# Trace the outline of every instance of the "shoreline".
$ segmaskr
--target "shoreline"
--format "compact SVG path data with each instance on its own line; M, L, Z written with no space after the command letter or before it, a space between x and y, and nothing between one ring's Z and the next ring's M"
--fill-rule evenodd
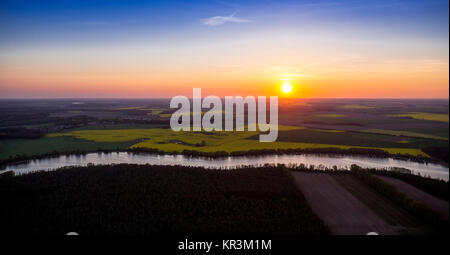
M414 164L423 164L424 168L428 164L436 165L429 167L448 169L447 165L440 163L412 160L404 157L400 158L391 156L381 156L377 154L347 153L333 153L322 151L308 151L304 153L299 153L295 151L272 153L265 151L261 151L257 154L253 153L226 155L211 157L200 155L195 155L175 153L159 153L154 151L130 149L128 150L98 150L90 152L64 153L37 156L22 160L3 164L0 169L0 175L12 171L18 174L25 174L42 171L53 171L67 167L97 165L137 164L142 165L161 165L186 166L190 160L197 161L206 161L197 166L207 169L216 170L232 170L243 166L252 167L274 166L279 165L293 170L301 168L313 171L345 170L349 170L351 166L346 163L346 157L349 157L350 161L359 162L359 160L367 161L368 166L363 163L362 167L369 169L376 169L385 171L402 172L408 173L414 175L422 176L438 180L448 180L448 176L440 171L435 173L430 168L430 173ZM88 160L82 160L82 162L69 162L61 165L45 166L45 160L51 160L55 158L68 157L86 157L95 157ZM98 161L94 158L99 154L109 155L123 153L127 158L137 156L142 158L134 162L127 160ZM44 166L35 167L26 171L21 173L20 166L15 169L16 165L26 165L22 168L27 169L29 165L35 163L40 164L39 160L44 160ZM168 156L173 158L159 164L153 159L149 159L149 162L141 161L147 157L163 157ZM398 162L393 164L389 163L379 165L371 163L371 159L376 161L378 159L393 160ZM230 163L219 163L215 164L207 163L215 160L226 161L232 160ZM182 164L175 159L180 156L184 158ZM278 156L282 157L286 155L287 159L278 161ZM307 157L304 159L288 159L291 157ZM323 156L323 165L320 161ZM123 156L112 156L120 158ZM308 160L308 156L313 157ZM327 163L327 159L332 161ZM360 163L353 163L357 165Z
M85 155L91 153L106 153L125 152L138 154L161 155L180 155L195 158L206 158L215 159L231 157L249 157L256 156L279 155L324 155L347 156L363 156L371 158L389 158L398 160L409 161L426 164L430 163L440 165L445 167L449 167L448 163L443 161L427 157L407 155L405 154L391 154L383 150L377 149L367 149L353 148L349 149L329 148L299 149L270 149L228 152L224 151L208 152L201 152L193 150L185 150L181 152L169 152L163 151L156 149L138 148L106 150L101 148L96 150L89 150L85 151L78 150L66 152L56 152L30 156L26 155L0 160L0 171L4 170L5 166L27 163L33 160L38 160L46 158L52 158L61 156L80 155Z

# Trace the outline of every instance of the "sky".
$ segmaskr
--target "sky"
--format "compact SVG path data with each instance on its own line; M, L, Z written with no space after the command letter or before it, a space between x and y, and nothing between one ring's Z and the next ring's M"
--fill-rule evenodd
M180 95L192 96L192 88L202 88L203 96L212 95L220 96L275 95L282 97L315 98L449 98L449 0L442 0L358 0L237 1L225 0L195 1L158 1L114 0L42 1L2 0L0 4L0 98L165 98ZM280 89L285 82L293 86L292 92L285 94Z

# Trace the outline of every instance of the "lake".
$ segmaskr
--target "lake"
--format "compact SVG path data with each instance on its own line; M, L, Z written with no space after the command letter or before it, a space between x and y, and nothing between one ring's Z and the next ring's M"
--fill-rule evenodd
M256 166L266 164L297 164L314 165L317 167L320 165L330 168L334 166L349 169L352 164L356 164L364 168L388 169L394 167L406 168L410 170L415 174L419 173L423 176L429 176L433 178L443 179L447 181L449 177L449 168L440 164L424 163L387 158L374 158L362 156L317 155L313 154L295 155L269 155L215 158L192 157L181 155L166 155L146 154L127 152L115 152L111 153L90 153L83 155L65 155L34 160L32 160L26 163L7 165L5 170L1 171L2 172L11 170L18 174L28 173L39 170L53 170L67 166L85 166L90 163L97 164L118 164L122 163L139 164L171 165L194 166L216 169L231 169L239 166L248 165L252 165Z

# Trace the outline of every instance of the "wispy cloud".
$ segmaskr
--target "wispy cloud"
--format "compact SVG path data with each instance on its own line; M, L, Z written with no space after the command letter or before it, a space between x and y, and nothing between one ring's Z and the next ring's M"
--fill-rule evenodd
M250 20L238 17L235 16L235 13L234 13L228 16L215 16L204 19L202 21L204 25L212 26L216 26L221 25L228 22L237 23L248 23L252 21Z

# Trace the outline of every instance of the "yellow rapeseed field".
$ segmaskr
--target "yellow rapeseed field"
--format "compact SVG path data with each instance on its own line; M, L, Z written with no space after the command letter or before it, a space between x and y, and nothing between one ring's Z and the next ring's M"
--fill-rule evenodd
M407 117L420 120L425 120L443 122L449 122L449 114L443 114L429 113L425 113L417 112L415 113L410 113L400 114L390 115L388 116L399 117Z
M381 149L393 154L408 154L416 156L420 155L428 156L420 150L412 148L391 148L352 146L328 144L289 142L281 142L263 143L258 140L246 139L259 133L255 131L233 132L175 132L167 128L152 128L148 129L129 129L95 130L79 130L62 133L53 133L48 135L49 137L66 136L73 136L77 138L101 142L113 142L136 141L130 148L147 148L156 149L166 152L181 152L184 150L194 150L204 152L209 152L224 151L228 152L243 151L265 149L275 149L338 148L344 149L355 148L364 148ZM285 126L280 126L279 129L283 131L301 129L303 127ZM202 146L197 145L202 144Z

